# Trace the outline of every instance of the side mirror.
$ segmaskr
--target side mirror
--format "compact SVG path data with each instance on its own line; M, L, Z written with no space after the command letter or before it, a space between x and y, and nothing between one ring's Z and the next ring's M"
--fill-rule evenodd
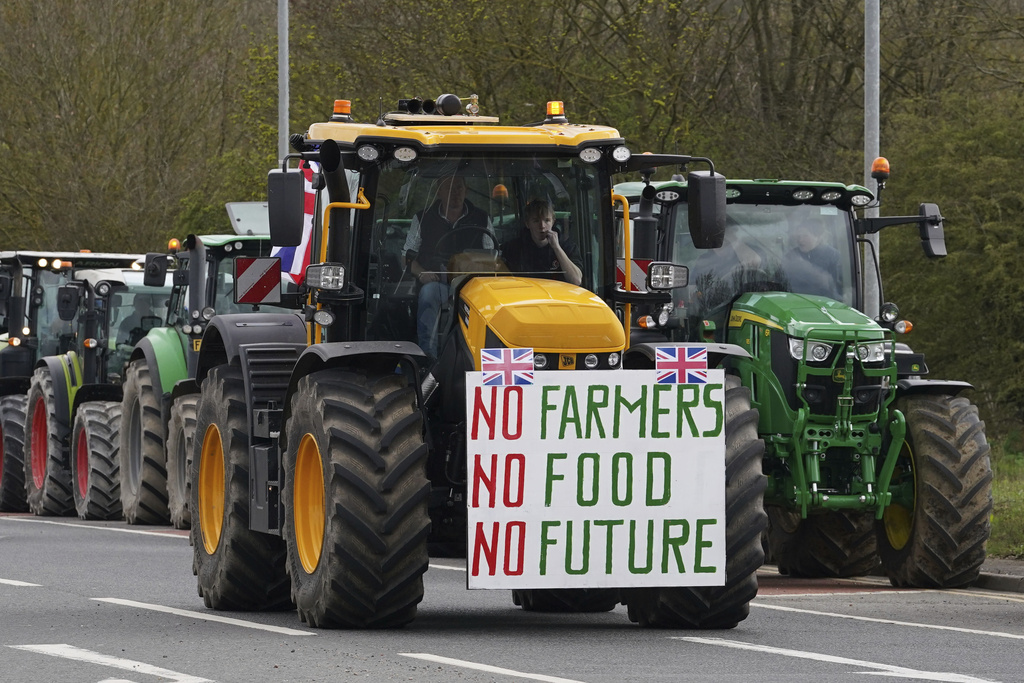
M165 283L168 264L168 260L166 255L161 253L146 253L144 273L144 285L148 287L162 287Z
M304 212L304 174L297 170L293 171L274 169L268 173L267 187L269 228L272 245L281 247L296 246L301 244L303 234Z
M922 247L926 255L931 258L945 257L947 253L944 238L943 218L940 213L937 205L933 203L922 203L919 208L919 214L922 218L919 222L919 232L922 242Z
M80 291L78 287L70 285L59 287L57 295L57 310L59 318L64 321L71 321L75 319L79 308L80 300Z
M724 241L726 218L726 180L724 176L708 171L690 171L687 181L687 194L689 231L694 244L699 249L720 248Z

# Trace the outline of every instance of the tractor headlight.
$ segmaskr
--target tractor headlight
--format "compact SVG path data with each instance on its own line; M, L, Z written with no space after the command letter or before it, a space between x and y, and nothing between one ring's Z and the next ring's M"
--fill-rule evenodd
M96 293L101 296L106 296L110 291L110 284L106 282L102 282L96 286Z
M333 324L336 319L335 315L329 310L325 309L318 309L313 315L314 322L323 327L327 327Z
M307 285L312 288L327 290L341 290L344 286L344 282L345 270L343 265L339 264L322 263L324 264L311 265L306 267L305 281Z
M880 309L880 320L884 323L891 325L899 318L899 310L896 304L889 302L885 302Z
M593 369L597 367L599 362L597 355L593 354L587 354L584 359L584 364L587 369Z
M857 358L863 363L881 362L885 360L885 355L888 344L884 342L873 342L858 344L856 348Z
M805 360L813 362L822 362L828 359L832 352L833 346L827 343L795 338L790 338L789 343L791 356L796 360ZM806 357L804 354L805 344L806 346Z
M814 198L815 194L813 190L808 189L799 189L793 192L792 195L793 199L800 201L808 201Z
M202 309L202 319L207 322L213 319L216 314L215 308L207 306Z
M590 164L596 163L602 156L601 152L598 148L590 147L581 150L579 154L580 159L584 162Z
M543 354L539 353L534 353L534 368L537 370L543 370L547 368L548 362L547 356Z
M686 266L669 263L651 263L648 269L648 288L651 290L669 290L674 288L687 286L688 282L688 269Z
M617 367L619 363L620 357L619 353L613 352L608 355L607 359L609 367L613 368Z

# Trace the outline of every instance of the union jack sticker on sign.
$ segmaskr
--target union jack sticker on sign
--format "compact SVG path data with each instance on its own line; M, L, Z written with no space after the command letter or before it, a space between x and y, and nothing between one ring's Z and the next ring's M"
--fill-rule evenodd
M496 386L511 385L532 385L534 381L533 348L491 348L481 350L481 367L484 385Z
M656 347L656 357L657 383L675 383L702 384L708 382L707 361L707 347Z
M273 257L268 258L236 257L234 261L235 274L235 302L241 304L272 304L281 302L281 262L279 258Z

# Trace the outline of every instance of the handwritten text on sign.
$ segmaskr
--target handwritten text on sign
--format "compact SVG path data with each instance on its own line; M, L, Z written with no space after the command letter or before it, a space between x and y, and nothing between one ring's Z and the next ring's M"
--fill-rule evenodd
M534 385L483 386L480 373L467 373L468 539L469 588L556 588L725 585L724 371L710 370L707 384L656 384L656 370L537 372Z

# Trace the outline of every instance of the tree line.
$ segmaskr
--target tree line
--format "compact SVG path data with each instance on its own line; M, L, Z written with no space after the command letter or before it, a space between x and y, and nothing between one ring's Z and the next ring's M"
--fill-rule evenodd
M863 0L368 0L325 3L291 0L290 111L292 133L329 114L334 98L352 99L355 116L367 121L402 97L478 93L482 110L513 124L542 120L546 100L563 99L571 120L614 125L634 150L708 155L726 176L863 182ZM224 202L260 199L277 154L276 0L149 0L143 3L71 3L54 0L6 0L0 10L0 248L160 250L170 236L227 230ZM937 201L945 217L949 258L931 263L922 256L914 228L890 228L881 237L885 299L897 302L916 328L906 341L927 354L933 377L970 380L993 434L1013 435L1024 420L1024 305L1020 241L1024 131L1019 124L1024 106L1024 14L1019 0L906 0L881 2L881 148L894 167L882 214L915 213L918 201Z

